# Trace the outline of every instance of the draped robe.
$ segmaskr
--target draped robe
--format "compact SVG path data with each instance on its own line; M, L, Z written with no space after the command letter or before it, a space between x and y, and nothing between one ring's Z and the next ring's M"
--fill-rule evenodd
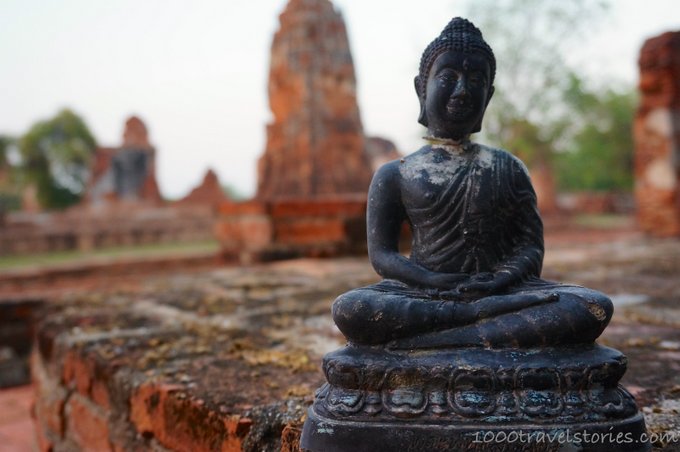
M412 228L413 240L411 260L433 271L449 273L458 272L471 274L483 272L508 271L526 277L536 277L540 275L543 256L543 227L536 205L536 199L527 171L522 162L507 152L473 144L472 158L454 156L458 161L448 176L444 189L429 206L406 207L407 218ZM408 170L403 172L408 176Z

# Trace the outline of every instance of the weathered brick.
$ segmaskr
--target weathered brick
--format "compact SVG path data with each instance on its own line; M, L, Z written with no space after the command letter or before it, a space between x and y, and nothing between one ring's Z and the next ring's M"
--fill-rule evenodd
M284 257L305 256L328 256L359 252L365 250L365 222L366 200L364 195L344 195L325 198L293 199L272 200L267 203L270 208L260 210L267 213L254 214L250 213L236 214L237 210L222 209L222 215L215 229L222 248L222 254L225 259L261 259L266 260ZM250 203L250 205L262 206L266 203Z
M49 433L45 431L40 421L36 421L35 436L38 449L41 452L52 452L54 449L54 440L51 439Z
M346 195L333 197L279 200L272 202L272 216L276 219L280 218L299 217L317 217L321 216L340 217L363 216L366 211L366 195Z
M228 216L257 215L268 214L270 208L267 202L256 200L249 200L251 201L235 202L228 201L220 204L219 209L219 213L223 216Z
M92 400L98 405L107 410L111 407L110 403L110 399L109 392L106 381L100 379L96 379L92 381L91 391L90 395Z
M109 441L109 434L108 417L107 413L88 399L79 394L74 393L69 398L66 404L65 409L67 435L85 451L101 452L111 450L113 450Z
M68 351L64 357L62 372L62 381L66 387L74 386L77 391L84 396L89 397L91 386L91 380L93 376L93 363L82 358L80 349L73 349Z
M109 394L107 384L110 373L113 369L109 368L105 362L103 367L91 356L86 352L79 348L73 348L65 353L62 370L62 380L65 387L69 388L73 387L80 394L91 399L103 408L107 410L110 406Z
M299 219L286 221L281 221L276 224L275 236L277 243L286 244L308 244L330 242L341 242L347 239L347 235L345 227L345 223L342 219L334 218L312 218L308 217Z
M242 249L259 249L268 245L272 242L273 231L271 217L264 215L257 215L247 214L240 216L223 218L215 228L215 233L223 248Z
M34 415L36 419L36 428L43 436L48 435L55 435L59 438L63 437L64 433L64 406L68 393L65 388L60 385L58 380L50 377L39 354L34 352L31 357L31 369L35 392L35 404L33 410Z
M130 408L130 419L140 434L147 436L152 435L162 444L174 450L209 451L234 451L241 450L242 441L250 428L251 420L235 415L221 415L206 407L204 401L187 398L184 393L179 392L183 387L174 385L148 383L140 386L131 397Z

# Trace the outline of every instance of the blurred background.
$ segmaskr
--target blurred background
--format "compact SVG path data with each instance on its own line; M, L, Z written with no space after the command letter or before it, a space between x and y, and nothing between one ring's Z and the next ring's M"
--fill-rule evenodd
M3 90L0 94L0 132L3 136L3 154L14 167L23 163L6 140L15 139L15 146L39 121L48 121L67 108L81 119L95 144L118 145L126 117L134 114L144 119L158 153L157 176L163 198L178 199L199 183L207 168L214 168L223 184L243 198L255 194L256 160L266 146L265 124L272 119L266 94L271 40L285 1L232 2L206 1L190 5L182 1L117 1L103 5L85 1L2 1L0 19ZM619 159L603 149L602 156L590 152L585 124L605 113L620 122L633 115L638 74L636 58L645 39L679 27L680 6L672 0L568 1L553 6L544 2L487 2L432 0L416 7L407 2L342 0L334 2L345 18L356 72L358 101L366 133L390 138L401 152L409 153L421 146L413 81L422 50L453 15L467 16L481 28L498 57L498 92L485 126L490 143L514 149L500 130L513 116L528 120L541 130L541 137L555 154L570 153L559 161L567 171L560 178L560 189L631 188L624 174L577 176L585 167L576 156L588 153L591 164L607 165L600 159L626 160L624 150ZM556 124L567 117L577 122L564 131Z
M273 115L276 100L290 95L277 81L271 43L286 1L268 0L255 3L206 1L190 7L183 1L115 2L105 5L73 0L64 2L6 1L1 6L3 85L0 100L0 209L5 222L22 232L50 221L68 231L72 221L84 221L87 209L81 209L74 220L30 215L88 205L90 222L112 223L103 217L155 216L156 223L185 222L174 231L149 231L155 226L141 226L128 237L53 238L52 243L20 245L8 232L0 254L26 254L160 243L195 242L202 249L213 249L213 220L207 211L222 202L262 198L263 180L291 170L283 167L258 168L258 158L268 153L286 154L267 143L267 126L284 120ZM603 214L630 214L634 213L632 123L638 101L638 57L644 40L679 27L680 6L672 0L636 1L576 0L554 4L534 0L476 1L433 0L417 7L390 1L337 0L333 5L344 19L350 64L351 102L357 104L354 125L360 138L377 138L364 147L372 168L398 155L412 152L421 146L424 130L417 122L418 105L412 84L422 50L453 15L467 16L480 27L498 57L497 89L478 140L516 152L530 167L543 215L585 211ZM204 206L194 215L155 209L155 213L114 214L101 206L111 199L144 201L146 206ZM112 158L120 149L140 151L135 155ZM268 191L284 197L287 189L272 185ZM140 202L125 206L137 212ZM606 216L594 222L619 221ZM202 187L198 195L188 198L192 190ZM317 196L293 191L289 195Z
M33 450L34 427L27 413L35 390L37 432L49 447L74 444L100 451L97 439L115 437L68 430L71 408L51 414L49 405L76 385L46 372L30 379L28 360L35 333L49 343L89 331L78 340L99 342L103 330L128 354L180 350L189 342L196 346L177 366L188 373L192 358L223 354L235 328L249 351L237 363L264 366L254 373L235 373L231 381L296 381L297 388L266 386L273 401L312 393L319 375L316 359L345 341L333 326L327 311L337 293L377 280L365 258L365 195L373 171L381 164L420 149L425 129L417 123L419 107L413 84L423 50L454 16L467 17L481 29L497 58L496 90L477 141L516 153L529 168L546 228L546 278L587 285L611 295L618 312L602 341L619 347L639 366L623 381L643 406L649 427L679 434L680 295L680 240L680 3L676 0L430 0L418 3L390 0L131 1L0 1L0 374L0 388L18 386L16 392L0 391L0 450ZM139 362L115 362L141 382L177 357L145 355ZM173 450L172 431L162 440L136 432L135 448L158 444ZM34 352L38 364L58 369L60 356ZM165 331L170 319L194 325L181 333ZM103 410L118 409L104 404L96 408L108 421L128 416ZM281 425L271 443L256 450L281 450ZM171 339L136 330L138 324L162 330ZM240 393L243 387L218 387L225 392L198 400ZM54 432L46 421L58 417L65 432ZM84 372L93 372L94 361L82 354ZM302 420L302 401L290 418ZM188 393L217 383L203 380ZM403 250L408 251L408 230L404 230ZM99 370L96 379L118 370ZM305 351L285 355L283 347ZM293 376L275 374L287 366ZM43 324L33 320L46 309ZM138 342L125 349L128 335Z

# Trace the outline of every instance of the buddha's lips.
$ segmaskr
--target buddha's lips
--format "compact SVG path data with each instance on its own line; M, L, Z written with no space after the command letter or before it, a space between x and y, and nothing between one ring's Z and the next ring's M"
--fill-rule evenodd
M448 113L450 118L454 120L464 120L468 118L471 114L473 110L472 106L468 104L462 104L455 100L452 100L447 103L446 109Z

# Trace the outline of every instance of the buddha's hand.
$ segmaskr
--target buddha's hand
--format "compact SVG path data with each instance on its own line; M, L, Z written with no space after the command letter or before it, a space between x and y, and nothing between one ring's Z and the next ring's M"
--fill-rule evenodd
M521 310L536 305L558 301L560 296L556 293L531 293L529 294L520 293L511 295L498 295L485 297L475 302L462 304L457 307L458 315L462 316L465 315L472 319L479 320L492 317L510 312Z
M511 273L504 271L493 273L484 272L471 276L468 281L463 282L456 287L457 291L463 294L472 293L491 294L500 292L516 281L514 277Z
M445 291L455 290L462 282L468 278L468 275L464 273L442 273L432 272L428 277L425 283L427 287Z

